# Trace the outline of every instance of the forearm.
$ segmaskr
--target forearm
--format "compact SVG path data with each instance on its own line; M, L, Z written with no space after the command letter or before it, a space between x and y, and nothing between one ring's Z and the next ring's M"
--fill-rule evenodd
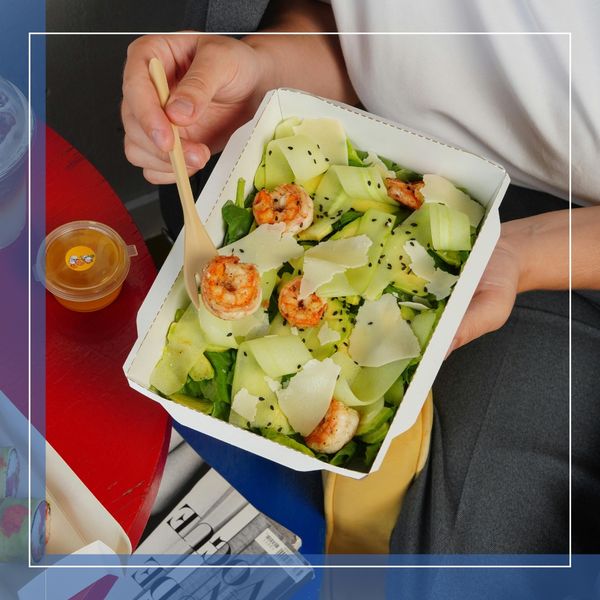
M262 31L271 32L281 32L283 35L249 35L243 40L254 48L259 56L262 67L262 74L258 91L261 97L267 90L279 87L294 87L351 104L356 103L357 99L346 70L337 35L317 35L321 32L335 32L335 23L330 6L313 0L296 0L292 2L281 0L273 0ZM305 35L285 35L285 32L301 32Z
M519 292L537 289L567 289L569 285L569 210L562 210L504 223L501 244L508 244L512 246L520 265ZM577 289L600 289L600 206L572 210L572 288Z

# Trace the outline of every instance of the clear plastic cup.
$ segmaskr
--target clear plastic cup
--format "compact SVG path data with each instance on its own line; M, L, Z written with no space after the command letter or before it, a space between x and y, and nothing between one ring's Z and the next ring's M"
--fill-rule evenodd
M60 226L49 234L39 250L37 260L37 270L39 278L60 304L71 310L79 312L92 312L106 307L118 297L130 269L130 257L138 254L135 246L127 246L118 233L108 226L94 221L75 221Z
M28 119L28 105L26 99L18 88L8 81L0 77L0 248L4 248L16 240L23 229L26 221L27 191L27 177Z

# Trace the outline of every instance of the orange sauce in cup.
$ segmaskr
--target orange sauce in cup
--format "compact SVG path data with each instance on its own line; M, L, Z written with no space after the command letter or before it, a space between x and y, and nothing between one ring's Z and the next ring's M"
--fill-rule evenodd
M94 221L76 221L59 227L49 234L38 255L38 273L43 267L45 286L62 305L71 310L79 312L90 312L99 310L110 304L118 297L130 266L130 259L127 246L122 239L112 228Z

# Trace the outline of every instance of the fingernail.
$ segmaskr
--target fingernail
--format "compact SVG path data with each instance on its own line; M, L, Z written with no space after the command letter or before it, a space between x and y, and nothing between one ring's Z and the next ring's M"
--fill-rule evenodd
M151 136L154 143L159 149L164 150L167 140L165 132L162 130L155 129L151 131Z
M194 152L186 152L185 155L186 164L189 166L194 167L199 167L201 164L201 160L199 156L199 155Z
M168 112L172 114L177 115L184 117L188 117L192 115L194 110L194 105L188 100L182 98L178 98L168 103L167 108Z

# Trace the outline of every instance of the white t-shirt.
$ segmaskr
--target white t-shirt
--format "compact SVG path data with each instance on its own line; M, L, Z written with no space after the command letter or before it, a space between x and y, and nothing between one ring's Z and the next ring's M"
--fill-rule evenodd
M331 0L338 30L342 32L404 32L408 34L341 35L341 44L351 80L361 101L369 111L400 122L411 128L495 160L506 167L514 183L546 191L568 199L569 123L569 35L545 35L550 32L571 32L572 56L572 167L573 202L600 202L600 0L355 0ZM520 34L468 35L427 35L421 32L515 32ZM525 35L521 32L544 32L544 35Z

